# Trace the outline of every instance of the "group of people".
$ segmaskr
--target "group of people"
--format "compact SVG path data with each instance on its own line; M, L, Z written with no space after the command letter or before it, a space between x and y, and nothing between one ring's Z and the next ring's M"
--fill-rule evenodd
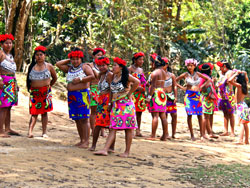
M152 114L152 131L149 140L155 140L159 116L161 120L163 133L160 139L164 141L175 137L177 122L177 87L185 91L184 103L187 115L187 122L192 140L195 140L192 125L192 116L197 114L200 130L201 139L217 138L212 129L214 112L219 109L224 112L224 132L220 136L228 136L228 122L231 126L231 135L234 136L234 112L237 108L239 122L242 126L238 144L248 144L248 135L249 111L244 99L248 92L247 87L248 77L246 72L231 69L229 62L223 61L215 63L220 67L220 78L216 84L212 74L214 65L210 63L199 64L198 60L192 59L185 60L187 71L176 77L171 71L168 59L155 54L150 55L152 71L147 80L143 68L145 54L141 52L133 54L131 66L127 66L127 62L119 57L114 58L111 71L110 59L105 56L105 50L101 48L95 48L92 54L94 62L88 63L83 61L84 54L79 48L75 48L68 54L68 58L57 62L56 66L66 74L66 80L67 84L69 117L75 121L80 140L76 145L81 148L89 148L89 135L94 135L90 151L94 151L100 134L104 134L104 128L109 128L109 133L104 148L93 153L97 155L106 155L110 152L114 152L117 130L125 130L125 138L126 148L120 157L128 157L133 137L142 137L141 128L142 113L147 109ZM27 88L30 93L30 119L28 137L33 138L32 132L37 120L38 115L41 114L42 120L42 136L47 137L48 112L53 110L51 90L57 79L56 71L51 64L46 62L46 48L42 46L37 46L34 51L32 62L29 67L27 77ZM12 53L14 37L10 34L2 34L0 38L1 47L0 58L0 137L8 137L12 135L18 135L18 133L10 128L11 107L17 105L18 86L15 75L16 67ZM172 118L172 136L169 135L167 117L169 113ZM186 80L184 86L178 82L182 79ZM233 87L235 85L235 98Z

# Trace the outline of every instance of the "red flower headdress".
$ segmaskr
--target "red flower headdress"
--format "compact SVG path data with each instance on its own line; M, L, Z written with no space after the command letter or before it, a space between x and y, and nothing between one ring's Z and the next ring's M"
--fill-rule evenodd
M35 51L40 51L44 52L48 49L47 48L43 46L39 46L35 48Z
M95 53L99 51L101 51L103 54L104 56L106 53L106 51L102 48L95 48L93 51L93 53Z
M110 63L110 62L109 58L105 57L101 57L96 59L95 58L95 63L98 65L105 65L103 64L109 65Z
M166 64L168 63L168 59L165 57L163 57L162 60L164 60Z
M219 66L219 67L223 67L224 63L227 63L223 61L224 62L219 61L215 64Z
M142 52L137 52L139 53L136 53L132 56L136 59L140 57L144 57L146 55Z
M206 64L207 66L208 64L211 70L213 70L214 66L212 63L206 63L199 65L199 68L198 66L199 70L208 70L209 68L203 69L202 66Z
M150 55L153 59L154 61L158 55L159 54L154 53Z
M14 36L11 34L4 34L0 35L0 42L7 41L5 40L9 39L13 41L14 41Z
M118 57L116 57L112 60L118 64L126 66L127 62L126 64L126 61Z
M83 52L78 50L77 51L73 51L68 54L68 58L76 57L81 58L85 57L84 56Z

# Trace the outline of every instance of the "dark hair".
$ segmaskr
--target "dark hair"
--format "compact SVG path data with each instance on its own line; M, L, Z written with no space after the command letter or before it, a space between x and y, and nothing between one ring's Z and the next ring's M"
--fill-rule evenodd
M246 81L245 76L245 74L244 73L240 73L236 78L236 82L240 84L241 84L242 88L242 93L246 95L248 94L248 90Z
M155 61L155 68L156 68L160 67L165 66L166 63L165 62L161 57L161 56L158 55L155 60L154 63Z
M71 52L76 51L83 51L81 49L77 47L73 47L72 49L71 47ZM83 60L82 61L82 64L84 62L84 58L83 57L79 59Z
M97 50L93 52L92 55L94 56L100 52L102 52L103 56L104 55L102 50Z
M128 87L128 85L129 71L127 67L123 65L119 64L118 64L121 68L122 66L122 72L121 81L125 89L126 88Z
M209 76L210 78L211 76L211 67L207 64L203 64L201 68L200 72Z
M221 62L225 65L227 69L232 70L231 65L225 60L221 60Z
M135 60L140 59L138 58L142 57L144 56L139 56L135 58L134 55L138 53L134 53L133 56L132 60L132 64L136 63L135 62Z
M27 89L29 92L31 85L31 80L29 79L29 75L34 66L36 65L35 56L37 52L41 52L45 54L47 54L43 51L35 51L32 57L32 61L30 65L29 66L27 76L26 83Z

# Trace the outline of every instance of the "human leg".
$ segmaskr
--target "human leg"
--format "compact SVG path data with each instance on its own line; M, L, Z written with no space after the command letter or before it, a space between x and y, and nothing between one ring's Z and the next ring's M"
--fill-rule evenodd
M95 126L93 133L93 139L91 148L88 150L93 151L94 151L96 147L96 144L98 140L100 132L102 128L101 126Z
M36 123L38 115L31 115L30 121L29 124L28 138L33 138L33 136L32 132Z
M190 132L191 138L194 142L196 140L194 136L193 130L192 127L192 115L187 115L187 121L189 130Z
M176 131L177 125L177 113L171 113L172 121L172 138L175 138Z
M141 124L141 120L142 112L136 112L136 117L138 128L136 130L136 136L141 137L143 137L140 131Z
M119 155L121 157L127 158L129 155L132 142L133 136L133 130L131 129L126 129L125 132L125 136L126 148L124 153Z
M160 112L159 115L162 123L162 127L163 133L161 137L162 142L163 141L166 141L166 139L170 139L168 131L168 124L165 112Z
M248 125L249 124L245 123L242 125L244 126L245 136L245 144L249 144L249 130Z
M47 112L41 115L42 117L41 116L42 120L42 135L45 136L47 132L48 117L48 113Z
M11 136L9 136L9 135L5 133L4 128L4 124L6 119L7 113L8 108L4 107L5 108L0 108L0 137L6 138Z

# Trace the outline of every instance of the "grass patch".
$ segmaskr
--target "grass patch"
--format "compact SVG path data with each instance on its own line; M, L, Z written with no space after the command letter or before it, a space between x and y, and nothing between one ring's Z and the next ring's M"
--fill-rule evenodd
M210 166L208 167L200 166L196 168L180 168L176 170L177 174L177 180L184 182L189 182L193 184L198 187L219 187L217 188L226 187L250 187L250 165L243 165L239 164L225 165L219 164L217 165Z

